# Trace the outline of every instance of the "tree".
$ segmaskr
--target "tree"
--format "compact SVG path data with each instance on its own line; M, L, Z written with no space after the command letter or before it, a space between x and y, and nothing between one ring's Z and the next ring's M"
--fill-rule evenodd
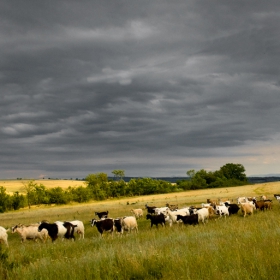
M247 182L247 178L245 173L245 169L243 165L242 164L238 164L228 163L226 164L220 168L220 172L229 180L235 179L240 181Z
M27 182L22 182L23 185L22 190L26 193L27 203L30 210L31 204L31 202L34 190L37 185L34 181L35 180L31 180Z
M113 176L120 180L121 179L125 176L125 171L123 170L114 170L111 172L115 175Z

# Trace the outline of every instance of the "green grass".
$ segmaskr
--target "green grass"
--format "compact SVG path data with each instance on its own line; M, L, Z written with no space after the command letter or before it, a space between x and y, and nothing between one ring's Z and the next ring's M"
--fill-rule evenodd
M279 257L280 213L280 204L274 199L272 211L258 212L245 218L240 214L223 219L210 220L208 224L195 226L174 225L173 227L160 228L150 228L150 221L143 219L138 220L139 234L126 234L122 237L116 235L112 237L106 234L102 240L95 227L91 227L89 222L94 216L94 211L108 209L110 217L116 217L128 215L132 205L127 205L127 200L112 201L60 207L44 207L36 209L5 213L0 215L0 225L6 227L14 225L20 222L27 224L46 219L50 221L80 219L86 224L85 240L67 241L57 240L54 244L49 241L45 244L31 241L21 244L18 235L9 233L9 249L1 246L1 252L8 255L0 255L0 279L19 279L23 280L56 279L64 280L81 279L138 279L190 279L194 280L209 279L279 279L280 275ZM164 206L165 197L161 196L143 199L138 197L139 202L136 207L144 205L147 200L160 206ZM201 201L210 194L203 193L203 199L196 193L196 201Z

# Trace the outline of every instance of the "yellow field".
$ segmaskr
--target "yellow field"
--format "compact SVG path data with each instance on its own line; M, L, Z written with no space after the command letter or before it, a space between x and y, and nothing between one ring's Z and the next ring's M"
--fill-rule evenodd
M70 180L51 180L45 179L47 180L34 180L35 183L39 185L41 184L48 188L60 187L64 189L68 188L69 186L74 187L81 186L85 186L84 181ZM24 184L28 183L31 180L0 180L0 186L4 187L5 188L7 193L11 194L17 191L20 193L23 193L22 187L23 189Z
M274 182L234 187L209 189L195 190L166 194L152 195L137 197L123 198L118 201L132 204L134 203L142 205L146 203L151 204L154 202L163 205L168 202L174 204L184 205L187 203L197 203L206 202L207 199L228 199L235 202L238 196L253 196L257 197L265 194L268 198L272 199L274 194L280 193L280 181ZM37 185L43 184L47 188L60 187L64 189L70 187L86 186L84 181L70 180L50 180L33 180ZM7 193L12 194L17 191L23 194L23 184L27 183L31 180L0 180L0 185L5 188ZM115 203L115 201L106 200L98 203L104 204L104 203L108 204Z

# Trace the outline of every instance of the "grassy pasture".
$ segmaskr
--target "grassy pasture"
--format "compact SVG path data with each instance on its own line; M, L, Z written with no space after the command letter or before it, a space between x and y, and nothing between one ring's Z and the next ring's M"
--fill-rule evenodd
M58 240L54 243L48 242L44 244L31 241L21 244L18 235L9 233L9 241L8 258L4 261L0 259L0 279L60 279L182 279L217 279L221 278L232 279L279 279L280 273L279 259L280 235L280 204L274 199L273 194L280 192L280 182L269 183L230 188L206 190L201 190L123 199L62 206L44 206L0 214L0 226L10 227L18 223L29 224L45 219L50 221L79 219L84 222L86 229L84 240L76 240L75 242ZM244 218L240 214L219 220L210 220L207 225L200 225L195 227L175 225L170 228L150 228L150 221L143 219L138 220L139 234L126 234L122 237L106 235L102 240L95 227L90 227L90 219L94 218L94 211L108 210L111 217L129 215L131 208L143 208L146 203L158 206L164 206L166 202L177 203L181 206L192 205L198 205L208 199L228 198L236 202L237 196L250 196L266 195L273 200L273 207L272 211L257 212L252 216ZM2 251L6 252L6 248L2 245Z

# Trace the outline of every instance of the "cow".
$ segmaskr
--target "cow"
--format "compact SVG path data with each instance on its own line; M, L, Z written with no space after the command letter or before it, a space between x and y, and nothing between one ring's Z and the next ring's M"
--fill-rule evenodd
M158 229L158 224L161 224L163 228L164 225L165 227L165 217L163 213L159 214L160 215L152 214L148 213L146 216L147 221L149 218L151 221L151 228L155 224Z
M45 229L43 229L40 233L38 230L39 224L35 224L33 225L26 226L22 225L17 225L13 227L12 228L12 233L16 233L16 232L20 235L21 239L21 243L25 242L27 238L28 239L31 239L35 241L36 241L39 239L43 242L45 242L47 240L48 236L48 231Z
M226 206L218 205L220 206L216 206L215 209L216 214L220 216L220 219L223 215L226 219L226 216L230 216L229 215L228 207Z
M7 232L11 229L5 229L4 227L0 226L0 243L2 243L2 242L8 247L9 247L8 242L8 236Z
M93 219L89 222L91 222L91 227L96 226L99 233L100 233L100 237L103 237L103 233L106 232L112 233L110 234L112 235L113 233L115 228L114 225L114 219L108 218L107 218L99 220Z
M182 220L185 225L198 225L198 214L194 214L187 216L187 215L185 216L177 215L177 220Z
M237 204L232 204L225 202L225 206L229 207L228 208L229 215L236 214L237 214L240 208L239 207Z
M143 217L143 210L141 209L131 209L131 213L133 213L136 219L139 218Z
M44 229L48 230L48 234L51 238L53 243L58 237L63 238L75 240L74 231L74 230L76 226L71 224L72 223L66 222L57 221L54 223L50 223L44 222L39 225L38 230L40 232Z
M147 213L154 214L155 214L155 210L154 209L158 207L154 206L148 206L146 203L145 208L147 209Z
M109 214L108 209L107 211L99 212L95 212L95 216L98 216L100 218L98 219L104 218L108 218L108 212Z
M248 203L240 203L241 207L241 210L244 216L245 218L247 214L249 215L253 215L254 209L256 209L253 204L246 202Z

